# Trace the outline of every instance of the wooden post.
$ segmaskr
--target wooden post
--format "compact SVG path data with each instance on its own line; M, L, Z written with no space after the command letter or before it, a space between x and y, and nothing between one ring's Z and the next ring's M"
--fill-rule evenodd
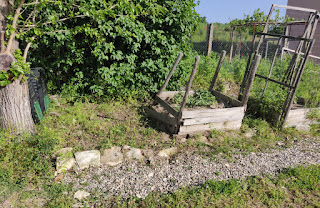
M283 47L281 53L281 59L282 61L285 54L284 48L288 48L288 38L285 38L284 41ZM284 34L286 35L284 36L288 36L289 34L289 27L290 26L286 25Z
M232 60L233 50L234 36L235 27L233 27L231 37L231 43L229 55L229 62L233 61Z
M207 40L208 40L207 49L207 56L210 56L212 49L213 33L213 28L214 30L213 25L214 24L210 24L210 27Z
M209 91L212 92L213 90L214 85L216 81L221 67L226 54L226 52L227 51L223 50L220 56L220 59L218 64L213 78L211 84L209 88Z
M249 98L250 92L252 87L256 72L260 62L261 56L262 55L256 54L252 63L249 76L248 79L247 85L242 99L242 106L246 106Z
M189 93L191 89L192 83L195 76L195 72L196 73L200 58L200 56L197 56L195 59L195 61L192 72L187 85L185 94L182 102L180 107L180 111L178 117L178 123L181 118L183 109L184 109L188 98Z
M1 49L0 53L4 53L5 49L4 38L5 34L4 36L5 32L3 31L1 31L0 36Z
M265 54L265 58L264 56L265 60L267 60L268 53L268 49L269 43L267 39L266 41L266 45Z
M172 68L168 76L165 81L165 82L162 86L157 95L160 96L166 88L166 87L168 84L168 83L172 76L175 70L183 55L183 54L184 53L180 52L175 62L175 63Z
M288 116L288 114L292 107L294 98L298 87L302 77L303 73L305 69L306 62L308 61L309 55L313 47L315 41L312 41L308 49L305 54L305 58L302 60L301 67L298 68L301 70L297 71L296 76L295 83L292 84L294 84L294 88L291 90L289 91L293 91L291 93L289 92L285 103L282 109L282 118L281 125L283 126ZM317 20L318 22L318 19Z

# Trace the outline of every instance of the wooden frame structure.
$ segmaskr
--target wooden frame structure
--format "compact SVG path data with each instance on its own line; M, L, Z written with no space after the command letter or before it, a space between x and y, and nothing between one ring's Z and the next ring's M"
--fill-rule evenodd
M220 59L208 90L215 96L215 98L225 103L229 108L215 109L210 108L198 110L189 110L185 109L188 97L195 92L191 90L192 83L196 73L200 58L201 57L197 56L185 91L181 91L184 93L183 101L180 105L180 110L178 111L171 106L166 100L173 98L175 94L179 93L179 91L170 91L164 92L173 73L183 55L182 53L179 54L174 65L164 83L155 97L153 105L146 109L146 112L149 116L159 120L167 125L169 132L175 134L188 134L197 131L204 131L212 129L229 130L238 130L241 126L243 117L246 109L247 99L242 101L232 98L217 91L213 90L214 85L216 81L224 59L226 54L226 50L221 53ZM252 83L247 86L246 92L248 96L252 86ZM253 70L254 72L258 65L261 56L257 55L256 66ZM162 112L157 111L154 107L160 105L163 110Z
M246 69L239 93L238 100L242 99L245 95L245 90L247 85L252 83L251 77L249 76L252 71L252 65L255 64L252 58L253 54L255 57L259 52L260 47L266 36L271 37L269 36L278 38L278 42L276 51L274 55L268 77L257 74L254 76L260 78L267 80L261 97L262 100L268 87L268 81L273 82L283 86L283 88L287 88L287 96L277 120L282 127L286 123L289 113L293 105L293 101L307 62L309 55L314 43L313 37L316 30L317 25L319 18L319 12L316 10L297 7L277 5L272 5L266 22L262 33L255 33L251 54L249 56ZM295 10L302 11L310 12L305 29L304 33L302 37L297 37L289 36L285 33L280 35L267 33L270 21L270 18L275 8L283 8ZM295 50L288 68L285 73L285 75L281 81L271 79L272 72L275 61L283 41L288 41L288 39L299 41L299 43ZM260 38L257 46L255 49L255 41L258 35Z

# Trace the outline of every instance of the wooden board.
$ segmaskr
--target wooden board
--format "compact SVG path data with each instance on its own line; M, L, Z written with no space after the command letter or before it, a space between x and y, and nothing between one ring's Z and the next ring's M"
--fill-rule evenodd
M242 119L239 120L226 122L215 123L209 124L205 124L186 126L180 126L179 134L182 135L194 132L201 131L206 131L215 129L218 130L239 130L241 126L242 122Z
M235 114L238 115L244 115L244 107L235 107L233 108L212 109L196 110L186 111L188 110L182 111L182 119L193 118L198 118L217 117L229 117Z
M177 122L175 118L170 117L167 115L163 113L160 113L154 110L155 109L145 108L145 112L146 112L148 116L159 120L163 122L164 123L175 126L176 124L177 126Z
M156 102L158 103L170 113L175 117L179 116L178 115L178 112L169 105L171 104L169 104L165 101L160 98L161 97L156 96L155 99Z
M230 97L221 93L217 91L213 90L212 93L215 97L227 103L227 104L231 104L234 107L238 107L242 106L242 103L240 101Z
M183 120L183 125L185 126L203 124L216 123L233 121L240 120L242 120L244 116L244 111L236 113L232 113L228 112L223 115L210 117L198 118L187 119Z
M167 92L163 92L159 97L164 100L169 99L175 97L173 96L181 92L182 93L183 93L184 95L185 91L165 91ZM194 91L191 90L189 93L189 95L194 94Z

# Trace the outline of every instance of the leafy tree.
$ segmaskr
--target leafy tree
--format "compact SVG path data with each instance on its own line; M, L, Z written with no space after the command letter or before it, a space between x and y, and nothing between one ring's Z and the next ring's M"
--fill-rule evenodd
M12 126L16 129L24 129L32 132L34 128L31 117L30 110L27 85L23 78L28 69L29 64L25 63L31 47L31 61L33 65L43 66L47 71L53 87L58 90L65 89L76 94L91 92L99 96L103 95L116 96L129 94L133 91L141 90L155 92L159 87L176 56L178 51L190 52L189 38L199 19L194 9L195 3L191 0L112 0L108 1L92 0L66 0L62 1L48 0L20 0L14 2L14 13L8 16L7 39L6 50L1 54L2 58L12 55L14 39L20 38L21 48L25 48L22 59L18 58L21 66L26 68L21 69L21 73L15 74L9 69L2 68L6 75L0 77L4 83L0 89L0 117L5 118L0 121L0 127ZM18 115L22 112L28 112L25 116L13 118L13 115ZM20 87L22 93L11 94ZM5 102L12 97L16 98L14 102ZM183 76L185 70L181 70L177 73ZM15 107L19 103L23 107L19 109ZM27 119L29 125L23 125ZM177 86L180 82L174 82Z

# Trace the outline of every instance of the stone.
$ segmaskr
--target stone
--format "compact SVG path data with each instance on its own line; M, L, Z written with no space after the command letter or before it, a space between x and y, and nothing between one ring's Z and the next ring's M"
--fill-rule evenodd
M90 168L88 167L91 166L99 166L100 164L100 152L97 150L91 150L87 151L79 152L75 153L75 158L78 165L80 169Z
M158 156L163 157L169 157L177 153L178 149L175 147L171 148L170 148L162 150L158 153Z
M256 136L256 130L250 129L245 133L244 137L245 136L247 138L252 138L255 134Z
M104 165L115 166L123 162L123 158L124 158L120 147L113 147L110 149L105 149L101 158L101 163Z
M129 160L143 160L144 158L140 149L136 148L132 148L127 152L125 153L125 157Z
M76 161L75 160L73 157L58 157L57 159L56 166L58 175L60 173L64 173L69 170L73 167Z
M78 190L74 195L74 198L79 200L80 201L88 197L89 195L90 197L90 193L83 191Z
M207 145L212 146L212 145L207 138L208 137L202 136L201 135L198 139L198 141Z
M123 150L130 150L132 148L130 146L126 145L124 145L122 149Z

